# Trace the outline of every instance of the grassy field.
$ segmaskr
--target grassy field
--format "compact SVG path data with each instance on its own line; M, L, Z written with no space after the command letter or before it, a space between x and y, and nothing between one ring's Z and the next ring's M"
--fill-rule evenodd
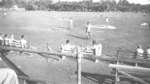
M37 11L8 11L7 16L3 17L3 12L0 12L0 31L1 33L10 35L14 34L16 39L20 39L20 35L25 35L27 40L32 42L32 45L42 50L46 50L46 43L49 43L52 49L56 51L59 50L59 46L62 44L65 44L65 40L70 39L71 43L78 46L82 45L85 47L92 44L92 40L97 40L97 42L102 43L103 47L103 57L107 54L114 55L116 54L116 50L121 49L128 51L134 51L140 43L145 51L150 43L150 31L148 26L140 26L139 24L146 22L150 22L150 16L148 13L144 18L144 15L139 13L119 13L117 18L115 13L106 13L108 12L103 13L81 12L59 12ZM15 52L11 52L8 56L16 65L21 67L20 69L22 70L30 76L36 78L50 81L61 82L61 84L76 84L76 64L75 60L69 59L58 61L52 59L51 62L47 62L47 60L39 55L31 53L32 57L28 57L27 55L21 55ZM100 62L96 64L94 62L87 60L83 60L82 67L82 84L110 84L106 82L114 79L114 77L105 75L110 74L111 70L105 63ZM86 41L86 36L85 29L86 23L89 22L93 25L105 25L105 17L109 17L109 25L116 27L117 29L113 30L107 29L102 29L92 28L92 39ZM62 20L62 18L68 19L71 17L74 21L74 29L70 31L68 28L69 26L69 20ZM134 84L127 80L123 80L120 84ZM8 67L1 61L1 67ZM100 14L104 15L101 19ZM57 16L57 18L54 17ZM128 17L128 19L125 18Z

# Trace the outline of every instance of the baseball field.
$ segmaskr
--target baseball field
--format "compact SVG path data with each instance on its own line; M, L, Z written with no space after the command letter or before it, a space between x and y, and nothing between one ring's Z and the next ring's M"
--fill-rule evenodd
M139 25L141 24L150 22L150 14L146 14L145 16L141 13L127 13L105 12L101 13L91 12L62 12L40 11L6 11L7 15L5 17L2 10L0 13L0 33L4 34L8 34L9 38L13 34L15 39L19 40L21 35L25 35L25 39L31 42L32 45L40 50L44 50L47 51L46 43L49 43L49 45L54 51L58 51L61 44L65 44L65 40L69 39L71 44L78 46L83 45L83 47L92 45L92 40L95 40L103 45L102 56L111 55L116 55L116 50L134 51L140 44L145 51L150 43L150 30L148 25ZM53 55L49 62L48 60L40 55L36 54L30 54L30 56L23 54L20 55L18 52L10 52L7 56L10 60L16 64L19 68L31 77L48 81L56 82L56 84L76 84L77 78L76 74L77 68L77 64L75 59L69 59L67 58L63 60L57 60ZM110 75L112 70L108 65L103 62L94 63L94 62L89 60L83 59L82 64L82 84L111 84L110 82L114 81L115 77ZM109 21L108 25L115 27L117 29L113 29L103 28L104 29L96 28L92 28L91 31L92 38L87 40L86 28L86 24L88 21L92 25L97 26L106 25L105 21L105 17L108 17ZM133 81L126 79L122 79L120 84L133 84ZM74 27L71 31L69 28L69 19L72 18L74 22ZM0 68L4 68L9 67L2 61L0 61ZM126 55L124 56L128 58L130 56Z

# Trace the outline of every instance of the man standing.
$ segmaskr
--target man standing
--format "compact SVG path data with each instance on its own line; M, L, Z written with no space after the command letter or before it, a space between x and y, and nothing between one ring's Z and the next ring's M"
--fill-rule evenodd
M105 20L106 24L106 28L107 27L109 20L108 22L108 17L106 17Z
M102 52L102 44L101 43L97 44L95 40L92 41L93 45L92 47L93 53L93 55L100 56L101 56ZM96 59L95 62L96 63L99 61Z
M91 47L87 47L85 51L85 54L90 55L101 56L102 52L102 44L100 43L97 44L95 40L93 40L92 43L93 45ZM95 62L96 64L98 61L98 59L96 59Z
M91 33L90 35L91 27L91 26L89 22L87 22L86 31L87 35L87 39L91 38Z
M73 29L73 22L72 18L70 18L69 23L70 29Z

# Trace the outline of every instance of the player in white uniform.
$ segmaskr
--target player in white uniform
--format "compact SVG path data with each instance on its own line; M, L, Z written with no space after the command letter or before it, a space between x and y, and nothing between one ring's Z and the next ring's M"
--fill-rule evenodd
M92 27L89 22L87 22L86 31L87 35L87 39L91 38L91 33L90 35L91 30L91 26Z
M19 84L17 74L16 75L15 71L11 70L13 69L1 68L0 71L0 84Z
M72 18L70 18L69 23L70 29L73 29L73 22Z
M105 18L106 26L107 26L109 21L108 18L108 17Z

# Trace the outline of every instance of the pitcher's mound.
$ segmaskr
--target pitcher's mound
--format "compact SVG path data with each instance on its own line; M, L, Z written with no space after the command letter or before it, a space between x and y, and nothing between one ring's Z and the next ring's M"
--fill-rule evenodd
M98 25L94 28L105 29L116 29L116 27L108 25Z

